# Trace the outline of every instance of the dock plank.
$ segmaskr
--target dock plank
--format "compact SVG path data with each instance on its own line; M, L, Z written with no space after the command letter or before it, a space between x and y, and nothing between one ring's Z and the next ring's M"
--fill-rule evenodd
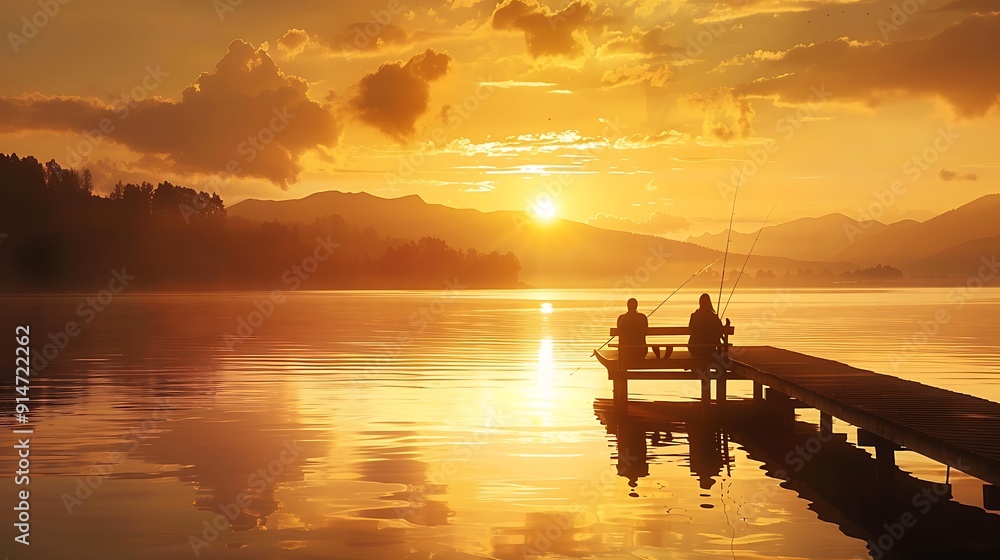
M732 348L732 374L758 382L810 406L892 442L991 483L1000 485L1000 403L854 367L835 361L768 346L744 346Z

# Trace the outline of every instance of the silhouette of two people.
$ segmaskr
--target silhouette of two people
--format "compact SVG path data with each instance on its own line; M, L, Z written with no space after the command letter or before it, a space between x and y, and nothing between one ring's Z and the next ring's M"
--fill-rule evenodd
M712 305L710 295L705 293L700 296L699 307L690 317L689 323L690 333L688 343L689 353L694 357L707 358L718 355L723 335L723 325ZM619 353L622 359L633 361L645 358L649 347L646 340L648 328L648 319L645 314L638 312L638 301L631 297L627 302L627 312L619 316L617 322L619 338ZM656 358L660 358L660 348L655 346L652 349Z

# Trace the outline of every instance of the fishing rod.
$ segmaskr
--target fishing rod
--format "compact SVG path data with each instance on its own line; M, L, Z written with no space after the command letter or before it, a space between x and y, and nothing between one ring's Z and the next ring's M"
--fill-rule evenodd
M725 305L720 315L720 316L724 316L725 313L732 298L736 288L742 276L746 266L757 242L763 230L766 226L773 211L777 205L777 201L772 207L765 219L754 240L748 252L742 267L741 268L740 273L736 280Z
M693 279L707 270L721 259L721 257L716 259L690 277L673 291L650 312L647 317L651 316L665 303L685 285Z
M720 281L719 295L717 299L717 303L721 305L721 299L727 263L732 231L733 221L735 214L735 208L739 189L745 164L741 168L736 187L734 193L734 197L729 225L724 261Z
M721 259L723 257L719 257L695 273L686 280L658 304L647 316L647 318L652 315L675 294L689 282L707 270ZM592 355L603 348L612 341L616 337L612 336L596 350L592 354ZM580 366L570 373L571 376L583 366Z

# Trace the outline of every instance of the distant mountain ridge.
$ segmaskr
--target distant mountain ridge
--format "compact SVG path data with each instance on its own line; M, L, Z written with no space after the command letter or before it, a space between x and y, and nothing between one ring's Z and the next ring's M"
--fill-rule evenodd
M833 257L867 266L877 263L890 263L905 269L919 262L923 263L919 268L924 271L931 257L964 244L1000 235L1000 194L989 194L981 197L959 207L922 222L909 221L894 223L877 233L867 233Z
M692 237L686 242L633 233L603 229L568 220L538 221L524 212L502 211L487 212L429 204L416 195L385 199L368 193L325 191L301 199L281 201L245 200L228 208L229 215L253 221L310 222L324 215L337 214L353 225L374 228L379 234L407 240L428 236L439 237L453 246L488 251L513 252L521 260L523 281L531 285L563 287L630 284L647 287L676 285L723 253L727 232ZM978 270L977 262L1000 249L996 242L1000 232L1000 193L982 197L923 222L909 220L888 224L876 221L860 222L842 214L802 218L764 228L745 271L753 276L760 269L777 275L828 271L833 274L883 265L901 269L905 276L955 276ZM727 276L741 266L756 234L733 232ZM722 265L712 267L717 275ZM646 278L637 283L635 276Z
M806 217L779 224L764 227L754 251L756 254L786 257L799 260L851 260L835 258L839 254L851 245L848 231L856 230L869 236L882 232L887 225L877 221L860 222L842 214L835 213L817 217ZM694 237L689 237L687 241L724 252L728 235L727 230L717 233L707 233ZM760 229L747 233L733 231L730 250L744 252L749 250Z
M718 251L693 244L646 235L606 230L567 220L539 221L523 212L503 211L486 212L470 209L457 209L437 204L428 204L416 195L388 199L369 194L326 191L295 200L273 201L249 199L228 207L228 215L249 220L309 223L323 215L338 214L351 225L374 228L379 234L408 239L433 236L444 240L453 246L488 251L514 252L522 264L521 280L531 285L558 287L624 286L639 287L674 286L722 255ZM759 269L774 270L777 274L808 268L818 271L828 268L837 273L851 269L855 266L846 262L802 261L781 257L753 256L746 270L751 275ZM742 256L730 253L730 270L743 262Z
M961 276L978 273L982 258L990 259L1000 248L1000 194L990 194L975 199L963 205L923 221L907 220L886 224L876 221L860 222L841 214L831 214L815 218L803 218L764 228L754 254L780 256L803 260L825 260L854 263L861 268L888 265L902 269L907 276ZM726 246L727 231L688 238L690 242L721 250ZM746 233L733 231L731 250L744 251L752 244L757 231Z

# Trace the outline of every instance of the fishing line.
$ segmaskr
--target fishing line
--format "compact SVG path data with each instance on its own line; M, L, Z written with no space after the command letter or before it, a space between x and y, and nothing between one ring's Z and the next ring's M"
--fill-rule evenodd
M721 259L723 257L719 257L695 273L686 280L672 292L662 301L655 307L653 311L648 314L647 317L651 316L665 303L675 294L689 282L707 270ZM592 356L602 349L616 337L612 336L597 349L593 351ZM579 365L574 371L570 373L570 377L583 367Z
M730 302L737 286L741 278L751 255L763 230L766 226L773 211L777 205L777 202L775 202L765 219L754 240L748 252L739 274L730 293L724 308L719 316L724 316Z
M734 197L728 232L723 266L720 281L719 295L716 302L721 305L721 299L727 263L732 231L733 221L735 214L735 208L739 189L741 181L744 164L741 168L737 184L734 193Z

